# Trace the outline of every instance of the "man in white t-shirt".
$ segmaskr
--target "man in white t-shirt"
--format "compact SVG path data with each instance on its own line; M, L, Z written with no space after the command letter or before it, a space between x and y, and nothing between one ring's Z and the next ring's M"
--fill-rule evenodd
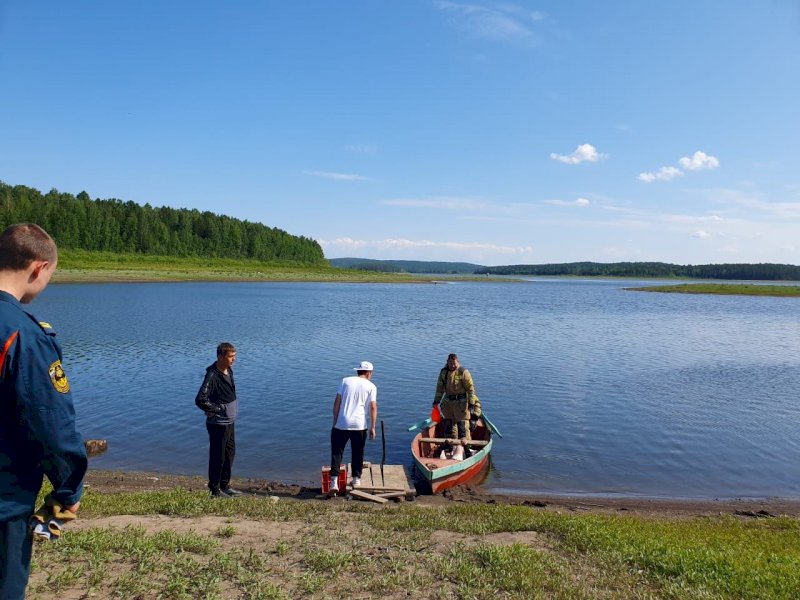
M331 463L330 472L331 484L330 493L338 493L338 474L347 441L351 442L352 464L352 479L351 484L353 488L359 487L363 466L364 449L367 437L367 421L369 417L369 437L374 440L376 436L377 406L377 387L371 382L373 367L371 362L363 361L354 369L357 374L343 379L340 383L333 407L333 426L331 432Z

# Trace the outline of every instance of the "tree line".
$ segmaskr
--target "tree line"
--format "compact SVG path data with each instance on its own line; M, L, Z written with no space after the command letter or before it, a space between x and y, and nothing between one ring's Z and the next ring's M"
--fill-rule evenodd
M324 252L315 240L301 236L294 236L282 230L205 211L141 205L116 199L91 199L85 191L76 196L53 189L46 194L22 185L12 186L0 181L0 230L13 223L30 222L40 225L54 238L60 248L185 257L242 258L268 261L325 264Z
M401 260L390 259L385 260L346 257L329 259L330 264L335 267L362 270L395 273L446 274L473 274L477 268L483 266L474 263L429 261Z
M723 264L681 265L658 262L623 262L613 263L575 262L570 263L531 265L514 265L490 267L483 267L474 271L477 274L558 276L568 275L573 276L639 277L658 278L689 278L735 280L767 280L800 281L800 266L785 264L764 263L752 264Z

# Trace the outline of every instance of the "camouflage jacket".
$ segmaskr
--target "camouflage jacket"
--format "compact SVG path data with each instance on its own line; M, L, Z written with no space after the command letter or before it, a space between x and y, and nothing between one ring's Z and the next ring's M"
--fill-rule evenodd
M475 416L480 416L481 412L481 404L475 392L473 380L469 371L462 367L450 372L445 366L440 372L438 377L434 402L439 403L445 396L466 394L470 412Z

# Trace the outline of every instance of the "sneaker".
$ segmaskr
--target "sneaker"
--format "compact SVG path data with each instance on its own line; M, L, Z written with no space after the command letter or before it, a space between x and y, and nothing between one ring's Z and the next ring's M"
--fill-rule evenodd
M226 487L220 491L230 497L235 497L242 496L243 492L240 491L230 487Z
M224 491L220 489L211 489L209 493L212 498L228 498L231 496L228 494Z
M337 478L331 481L331 484L329 488L329 494L335 494L339 492L338 479L338 475Z
M460 445L455 448L455 449L452 456L453 460L459 461L463 461L464 459L464 447Z
M360 487L361 483L361 481L360 477L354 477L351 482L352 488L356 488Z

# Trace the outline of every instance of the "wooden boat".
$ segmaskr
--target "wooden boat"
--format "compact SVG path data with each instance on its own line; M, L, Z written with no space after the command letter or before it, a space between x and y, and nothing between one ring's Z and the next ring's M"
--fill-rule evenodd
M489 466L489 455L492 448L493 434L503 437L488 418L481 417L476 428L471 434L472 440L466 441L465 458L461 461L450 458L439 458L443 448L456 447L461 441L445 438L441 427L430 419L409 427L409 431L420 431L411 442L411 451L417 471L430 486L432 493L437 493L449 488L466 483L477 478Z

